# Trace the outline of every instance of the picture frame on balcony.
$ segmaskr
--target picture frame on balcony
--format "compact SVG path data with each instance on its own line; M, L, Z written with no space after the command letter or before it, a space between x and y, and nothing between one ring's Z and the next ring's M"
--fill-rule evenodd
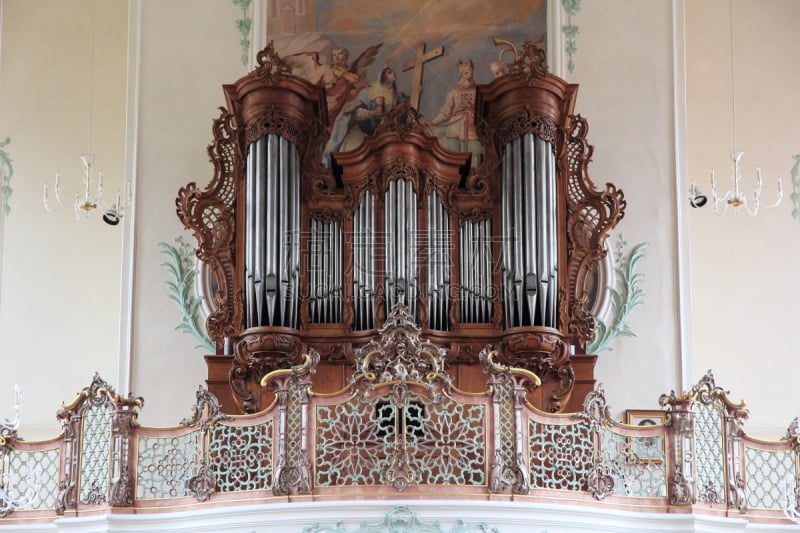
M633 460L637 462L652 462L659 463L663 461L665 454L665 440L662 435L647 437L630 437L629 449ZM626 411L626 424L639 428L655 426L663 426L666 422L666 412L657 410L644 410L630 409Z

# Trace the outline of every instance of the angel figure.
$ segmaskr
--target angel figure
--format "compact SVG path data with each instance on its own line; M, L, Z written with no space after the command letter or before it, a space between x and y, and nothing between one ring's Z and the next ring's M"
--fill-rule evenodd
M331 64L319 64L319 52L307 52L290 55L285 59L293 68L295 72L313 83L325 86L328 114L328 127L330 132L338 115L346 103L350 101L367 85L365 81L368 66L373 62L382 44L382 42L369 47L356 58L351 64L347 64L349 57L349 50L340 46L334 47L331 52Z

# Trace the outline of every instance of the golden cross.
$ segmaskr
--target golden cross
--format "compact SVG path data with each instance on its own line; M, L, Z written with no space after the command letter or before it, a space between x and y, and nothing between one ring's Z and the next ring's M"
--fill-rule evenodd
M416 50L416 54L415 58L405 63L402 67L403 72L413 69L411 96L410 104L414 109L419 110L419 106L422 89L422 83L424 63L443 55L445 47L441 46L426 53L425 50L426 46L425 43L418 43Z

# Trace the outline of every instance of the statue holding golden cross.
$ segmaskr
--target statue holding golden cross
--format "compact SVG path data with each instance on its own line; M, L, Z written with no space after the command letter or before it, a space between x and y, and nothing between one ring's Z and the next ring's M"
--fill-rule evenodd
M412 85L411 92L410 106L416 110L419 110L419 106L422 89L422 84L424 63L439 57L443 55L444 51L444 47L440 46L426 53L425 50L426 46L425 43L419 43L416 48L416 54L415 58L406 62L402 67L403 72L413 69Z

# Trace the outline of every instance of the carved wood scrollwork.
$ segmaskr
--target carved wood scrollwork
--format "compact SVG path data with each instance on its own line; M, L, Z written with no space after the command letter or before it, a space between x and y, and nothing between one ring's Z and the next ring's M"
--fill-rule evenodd
M609 233L623 217L626 204L622 191L609 182L603 190L597 190L589 177L587 167L594 149L587 141L588 123L579 115L570 115L563 137L563 148L566 157L558 162L566 166L567 237L569 244L569 252L567 268L571 300L567 331L570 341L581 349L585 349L586 343L594 333L596 322L586 306L588 297L584 288L587 276L605 256L606 252L603 243Z
M265 85L276 85L283 79L291 74L292 69L284 60L280 58L274 48L273 41L270 41L265 49L261 50L256 56L256 62L257 66L253 73L254 77Z
M503 145L527 133L533 133L543 140L550 142L554 142L558 133L558 127L553 118L541 113L538 113L529 106L525 106L522 111L508 118L498 125L496 133L502 145Z
M218 290L214 296L216 307L207 320L206 326L210 337L220 347L224 336L234 336L243 327L243 294L234 295L234 243L236 228L235 210L236 192L236 177L243 171L238 139L240 134L235 125L234 117L224 109L220 107L220 115L212 124L214 139L207 149L210 159L214 166L214 177L206 189L200 190L194 181L180 189L176 201L178 216L185 226L192 231L198 242L197 257L210 266L217 282Z
M260 385L261 379L271 371L302 363L302 345L296 334L268 332L256 330L245 332L235 347L233 365L229 373L229 378L236 401L244 413L254 413L262 408L260 400L261 389Z
M503 338L500 344L500 361L506 365L529 370L541 378L543 383L544 401L543 410L551 412L558 412L565 406L573 387L575 380L575 375L571 365L568 349L562 338L555 332L529 331L522 333L513 333Z
M430 130L419 120L419 116L417 110L410 106L409 101L402 101L384 115L383 119L380 124L376 127L375 133L376 137L382 133L388 133L400 142L406 142L412 134L415 134L427 137L431 135Z
M527 40L523 43L521 52L517 50L512 46L516 60L510 63L505 63L508 69L509 75L522 77L528 85L532 85L539 80L543 79L548 75L548 71L545 51L537 46L537 42ZM494 44L500 44L497 40Z

